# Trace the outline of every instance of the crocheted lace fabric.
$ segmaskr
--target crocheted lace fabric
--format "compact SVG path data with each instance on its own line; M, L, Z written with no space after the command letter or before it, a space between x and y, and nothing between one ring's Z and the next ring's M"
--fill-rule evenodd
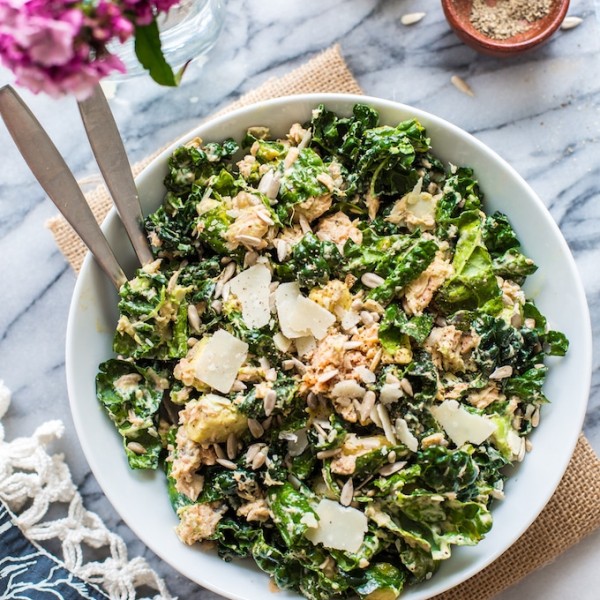
M137 590L155 590L154 600L173 600L164 582L142 557L129 559L126 544L121 537L109 531L99 516L84 507L82 498L72 480L69 468L61 454L48 454L47 446L64 434L63 423L56 420L47 422L37 428L31 437L6 441L2 420L10 404L10 392L0 379L0 598L24 597L20 592L36 592L35 599L51 598L131 600L144 597ZM61 549L60 556L54 556L43 548L49 542ZM104 558L90 561L86 547L96 550L93 554ZM64 515L56 518L57 509ZM48 513L52 507L52 518Z

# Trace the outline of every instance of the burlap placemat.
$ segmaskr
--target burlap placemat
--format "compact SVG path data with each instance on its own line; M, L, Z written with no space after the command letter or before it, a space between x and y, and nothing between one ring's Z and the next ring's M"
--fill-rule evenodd
M600 526L600 461L585 438L581 434L571 461L563 479L549 503L534 523L512 547L493 563L471 579L449 591L436 597L435 600L488 600L504 589L517 582L530 572L550 562L567 549ZM363 93L346 65L338 46L334 46L283 77L270 80L221 111L223 113L261 100L298 93L325 92ZM47 223L60 249L74 269L78 272L87 249L63 218L58 215ZM101 222L112 205L106 187L99 186L86 196L97 219ZM157 153L132 166L133 174L138 174L154 157Z

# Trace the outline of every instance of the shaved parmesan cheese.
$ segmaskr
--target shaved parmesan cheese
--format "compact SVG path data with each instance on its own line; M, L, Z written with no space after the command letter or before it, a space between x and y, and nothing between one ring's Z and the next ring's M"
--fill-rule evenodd
M381 387L379 399L381 403L385 405L394 403L404 395L398 384L385 384Z
M313 351L316 347L316 341L313 335L300 337L295 339L295 344L297 352L299 357L302 357Z
M271 282L271 273L265 265L261 264L255 264L238 275L229 282L230 291L237 296L242 306L242 317L245 324L250 328L259 328L267 325L270 319L269 300L270 291L269 286Z
M248 351L248 344L238 339L224 330L220 329L211 337L203 348L196 367L196 378L222 393L228 393L237 377L240 368L246 359Z
M455 400L446 400L438 406L434 406L430 407L430 411L443 428L452 441L458 446L462 446L465 442L469 442L473 444L480 444L488 438L496 429L496 425L488 418L471 413L466 410Z
M349 507L344 507L337 502L327 499L322 499L316 509L319 522L317 527L310 527L304 535L315 545L320 543L327 548L341 550L349 552L357 552L362 544L366 532L368 528L368 521L366 515L359 510Z
M289 338L285 337L282 333L279 332L273 336L273 341L277 349L285 353L290 349L292 342Z
M291 322L293 327L298 330L307 330L318 340L322 339L326 336L328 328L336 321L335 316L330 312L315 302L305 297L301 296L297 299L294 312L291 316Z
M335 316L330 312L315 302L301 295L298 284L294 282L280 284L275 293L277 312L282 332L286 337L295 339L311 335L320 340L324 338L328 329L335 321Z
M359 399L363 398L366 392L365 388L360 385L359 383L354 380L342 380L334 385L331 391L332 396L335 398L355 398Z
M418 448L418 440L412 433L409 429L407 424L405 420L401 418L397 418L395 424L395 432L400 442L404 444L411 452L416 452Z
M293 282L291 283L281 283L277 288L275 292L275 299L278 317L282 333L286 337L291 339L301 337L308 335L309 331L298 331L290 324L290 317L295 308L297 300L300 295L299 283Z
M343 310L341 312L341 316L338 312L338 317L340 320L343 331L348 331L357 325L361 321L360 316L356 311Z

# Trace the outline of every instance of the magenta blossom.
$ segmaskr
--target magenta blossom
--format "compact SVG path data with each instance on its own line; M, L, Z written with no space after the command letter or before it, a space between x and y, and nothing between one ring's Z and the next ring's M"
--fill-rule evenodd
M0 0L0 62L15 73L18 83L36 93L45 92L54 97L70 93L79 99L86 98L101 79L115 72L126 72L122 61L107 49L111 42L125 42L135 33L135 27L150 24L158 13L167 11L177 0Z

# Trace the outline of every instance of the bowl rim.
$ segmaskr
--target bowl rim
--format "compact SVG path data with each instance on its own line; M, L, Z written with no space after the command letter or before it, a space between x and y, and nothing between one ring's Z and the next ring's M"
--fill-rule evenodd
M566 16L570 5L570 0L558 0L557 7L548 14L553 17L544 29L533 35L519 41L501 40L496 40L479 32L474 28L468 27L458 13L455 0L442 0L442 5L445 16L450 25L460 39L468 45L481 51L498 56L511 56L532 49L550 38L559 28Z
M582 389L586 391L586 401L580 404L577 420L580 427L567 438L560 441L565 451L559 464L555 466L547 493L538 498L536 508L532 513L529 522L513 530L508 543L489 552L486 558L447 577L431 595L419 597L423 600L432 597L458 585L481 571L511 547L539 515L555 492L571 460L585 417L592 375L592 347L591 320L584 288L573 256L558 226L539 197L515 168L488 146L471 134L443 118L412 106L390 100L365 95L330 93L311 93L286 96L252 104L203 121L157 154L136 178L136 183L139 188L154 168L164 162L175 148L199 135L207 127L216 128L230 120L241 117L258 109L272 110L290 103L309 103L313 105L342 102L350 106L356 103L374 105L377 110L387 109L400 111L427 122L427 126L440 126L458 137L466 137L477 150L501 165L519 184L525 188L545 219L546 223L553 231L574 278L575 288L571 292L576 298L580 311L583 337L582 350L584 361L581 371L585 376ZM76 282L69 311L66 335L66 373L69 402L74 425L86 459L104 494L112 505L116 508L118 495L114 490L107 491L101 471L97 449L90 444L84 434L84 425L75 394L77 371L73 369L75 350L75 316L78 311L77 300L81 295L84 282L94 264L94 259L88 251ZM161 548L147 542L144 530L127 522L120 512L114 508L128 526L156 555L181 573L177 566ZM236 600L247 600L243 597L224 590L214 583L192 579L189 575L183 574L194 582L214 592ZM119 218L117 212L113 206L101 225L103 230Z

